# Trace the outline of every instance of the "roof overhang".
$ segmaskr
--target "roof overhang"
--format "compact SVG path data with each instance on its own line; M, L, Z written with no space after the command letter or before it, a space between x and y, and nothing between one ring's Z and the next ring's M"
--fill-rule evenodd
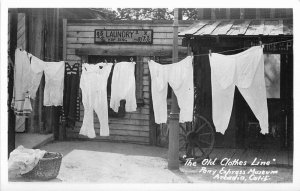
M289 37L293 36L293 19L251 19L253 20L247 19L243 20L237 19L239 20L202 20L195 23L189 27L185 30L179 33L178 36L183 37L189 38L196 37L211 37L216 36L241 37L241 36L245 37L262 36L272 36Z

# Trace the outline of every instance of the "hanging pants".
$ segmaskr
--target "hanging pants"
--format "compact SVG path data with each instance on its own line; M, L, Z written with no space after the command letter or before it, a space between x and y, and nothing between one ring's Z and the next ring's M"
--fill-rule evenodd
M171 64L166 65L162 65L151 60L148 62L151 76L151 84L153 107L154 111L155 121L158 124L167 122L167 100L168 82L173 90L177 98L178 103L180 110L180 116L179 121L180 123L189 122L193 120L194 89L193 78L193 67L192 65L193 57L189 56L179 62Z
M80 111L77 111L78 107L77 108L78 95L80 79L79 72L79 65L80 64L76 63L72 66L68 63L66 63L65 66L65 72L64 87L63 108L63 113L69 127L74 127L75 125L76 120L78 120L78 112Z
M107 80L111 71L112 63L99 63L95 65L83 64L82 67L82 72L80 82L80 87L82 91L82 101L84 108L84 114L83 123L81 128L79 134L87 136L90 138L95 138L96 136L94 128L94 118L93 111L95 110L99 120L100 124L100 136L109 136L108 115L107 90L106 91L107 85Z
M135 90L136 86L135 81L135 62L119 62L121 63L117 63L114 67L112 78L111 90L110 107L117 113L120 106L120 101L122 100L126 100L125 110L128 112L136 111L137 106L136 101L136 94Z
M228 56L214 53L209 57L211 68L212 99L213 121L217 132L224 133L228 126L232 110L235 87L236 86L250 107L260 124L262 134L268 133L268 113L264 72L264 61L263 50L260 46L256 46L238 54Z

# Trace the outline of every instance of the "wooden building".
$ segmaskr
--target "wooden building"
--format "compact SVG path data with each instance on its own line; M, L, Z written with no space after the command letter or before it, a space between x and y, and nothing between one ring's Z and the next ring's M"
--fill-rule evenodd
M117 60L117 62L124 61L130 61L131 56L137 64L135 69L136 87L136 95L138 108L136 112L127 112L124 117L109 117L110 137L99 137L99 131L100 125L97 117L94 118L95 122L95 128L97 136L96 139L103 140L123 141L144 144L157 144L157 127L154 123L152 107L151 103L150 76L147 60L154 59L162 63L171 63L172 54L173 34L172 21L115 21L113 22L101 20L64 20L64 60L70 63L82 63L86 62L91 63L102 62L106 59L109 62ZM106 42L97 42L97 31L104 32L107 34L113 31L120 32L146 32L150 40L146 42L131 42L131 38L124 39L128 42L122 42L122 39L112 39L109 37L105 37ZM84 110L82 104L80 110L81 116L80 120L77 124L75 129L67 129L67 137L85 138L79 135L79 131L82 124L83 114ZM179 56L183 57L187 55L187 48L181 46L182 38L179 38ZM191 21L182 21L178 30L183 30L191 24ZM108 81L108 90L110 85ZM108 91L108 100L110 95Z
M154 118L151 99L151 80L147 60L152 59L163 64L172 63L173 29L173 21L151 21L147 20L141 21L111 21L105 20L91 10L87 9L14 9L9 12L9 40L10 54L12 59L15 47L20 47L46 61L54 61L63 60L71 64L88 62L93 63L104 61L113 62L128 61L132 58L137 63L135 68L136 88L136 95L138 107L136 112L128 112L122 117L109 116L110 137L99 137L99 131L100 125L96 114L94 118L97 136L94 140L116 141L158 145L158 127L154 122ZM209 48L214 52L256 45L260 40L264 43L293 39L292 9L198 9L198 20L188 21L179 21L179 59L184 58L191 47L194 55L208 53ZM274 111L279 109L280 120L274 123L279 125L279 132L280 145L291 148L293 133L293 64L292 43L274 46L266 46L265 53L273 53L280 54L280 99L269 99L270 107L275 107ZM59 135L58 130L63 128L59 122L56 108L46 108L42 106L43 90L43 85L39 89L37 98L33 105L35 111L26 123L27 132L42 133L49 133L54 130L56 139ZM248 119L253 118L240 95L236 95L236 99L229 132L225 135L224 140L232 140L226 145L236 147L245 146L247 129L251 124ZM195 83L200 90L200 96L196 98L201 114L211 120L211 106L210 69L207 57L195 57ZM80 118L74 129L70 128L66 129L67 137L85 139L78 134L82 123L84 109L81 103L80 108ZM14 142L14 116L10 110L9 143ZM115 37L102 35L117 32L122 36ZM125 35L135 31L134 38ZM240 113L247 113L241 117ZM237 125L243 128L236 129ZM108 100L111 93L108 92ZM219 145L224 145L222 141Z
M100 15L89 9L74 9L28 8L8 9L8 55L14 63L14 54L17 47L27 51L28 52L45 61L57 61L62 60L62 25L62 20L65 18L69 18L102 19ZM8 132L8 150L9 152L15 148L15 125L22 126L22 131L29 133L46 134L54 132L54 136L57 140L58 134L59 118L57 108L53 107L43 107L43 95L44 79L42 79L41 84L37 92L36 98L32 103L33 110L29 118L19 117L15 117L14 113L11 109L10 105L12 97L13 85L13 72L9 73L8 98L9 117Z
M264 45L265 62L265 76L266 82L277 79L277 95L268 92L272 84L266 85L268 102L269 120L269 130L266 138L259 135L259 128L258 121L236 87L232 114L229 125L224 136L217 137L217 146L226 145L229 147L267 147L279 149L282 148L293 148L293 22L292 18L278 19L274 19L212 20L201 20L179 34L179 36L184 37L184 44L192 49L194 55L208 54L205 56L195 56L194 63L196 94L195 101L196 113L210 120L212 124L211 72L208 55L209 51L214 52L224 52L223 54L234 54L246 50L241 48L259 45L260 40ZM266 64L270 64L272 71L277 67L276 72L272 74L274 79L269 79L268 73L270 70ZM269 61L267 57L276 57L275 60ZM229 50L236 50L227 52Z

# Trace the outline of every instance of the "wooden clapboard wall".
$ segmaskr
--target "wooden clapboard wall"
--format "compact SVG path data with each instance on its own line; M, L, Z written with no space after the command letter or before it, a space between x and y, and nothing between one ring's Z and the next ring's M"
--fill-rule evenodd
M26 47L26 29L25 14L23 13L18 13L18 21L17 38L17 45L18 47L24 49L25 51Z
M142 86L143 105L138 106L137 111L128 113L122 118L115 118L109 117L110 137L99 137L100 125L95 113L94 115L95 130L97 135L96 140L106 140L132 142L143 144L154 144L151 137L152 133L150 117L150 107L151 103L150 96L150 75L147 62L149 58L149 51L152 51L153 55L151 56L157 56L161 55L171 57L172 55L173 34L172 21L157 22L149 21L139 21L135 22L129 21L116 22L112 23L107 21L95 20L70 20L68 21L64 21L64 56L67 62L72 64L77 63L81 63L83 57L82 53L78 55L78 52L84 52L85 56L91 54L96 55L99 51L99 56L103 55L104 56L136 56L138 64L142 64L142 67L138 67L140 73L136 76L136 80L142 80ZM94 43L94 33L95 29L153 29L153 45L139 45L117 44L100 45ZM74 129L67 129L67 136L70 137L85 138L78 134L81 126L84 113L83 107L81 103L80 120ZM180 54L186 54L186 48L181 46L182 38L178 39ZM185 22L179 28L179 32L191 25L191 22ZM142 78L138 76L142 74Z
M9 52L10 42L10 34L11 20L11 13L8 13L8 50Z

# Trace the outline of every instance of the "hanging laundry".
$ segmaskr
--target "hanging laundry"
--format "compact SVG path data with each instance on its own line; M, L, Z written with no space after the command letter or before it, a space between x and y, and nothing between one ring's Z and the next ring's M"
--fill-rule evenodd
M261 133L268 133L268 113L264 72L264 63L263 48L256 46L245 51L234 55L224 55L213 53L209 57L211 68L212 98L213 121L217 132L224 133L228 126L232 110L234 96L235 86L237 87L255 115L259 122L261 127Z
M192 64L193 58L192 56L188 56L179 62L171 64L166 65L162 65L151 60L148 62L151 76L151 84L153 107L154 111L155 121L158 124L167 122L167 98L168 82L173 90L177 98L178 103L180 110L180 123L187 122L191 122L193 119L194 90L193 77L193 68Z
M120 101L122 100L126 100L125 111L128 112L136 111L137 106L136 101L136 92L135 87L136 89L135 78L135 62L118 62L114 67L112 78L111 91L110 103L110 107L116 112L118 112L120 105Z
M65 65L65 70L64 87L63 108L63 115L67 123L68 128L69 127L74 127L75 125L76 120L78 120L78 113L77 109L78 109L77 103L78 97L80 78L79 73L79 64L77 63L73 64L75 65L70 65L70 64L66 62Z
M45 77L44 100L43 105L46 106L62 106L63 104L64 77L65 65L64 61L56 62L45 62L36 57L32 55L30 55L31 59L31 66L33 71L35 75L32 79L32 84L34 84L30 90L30 96L34 99L36 95L36 92L39 86L43 73L44 71Z
M24 116L28 117L32 110L31 104L30 101L30 94L31 94L30 90L33 84L32 83L33 74L31 65L30 64L30 60L26 51L18 49L16 49L15 52L14 83L13 96L11 105L16 115L20 116Z
M80 80L80 87L82 91L82 101L84 108L84 114L83 123L81 128L79 134L87 136L90 138L95 138L96 136L94 128L94 118L93 111L95 111L99 119L100 125L100 136L109 136L108 115L107 90L107 80L111 71L112 63L99 63L94 65L90 65L86 63L82 65L82 72Z

